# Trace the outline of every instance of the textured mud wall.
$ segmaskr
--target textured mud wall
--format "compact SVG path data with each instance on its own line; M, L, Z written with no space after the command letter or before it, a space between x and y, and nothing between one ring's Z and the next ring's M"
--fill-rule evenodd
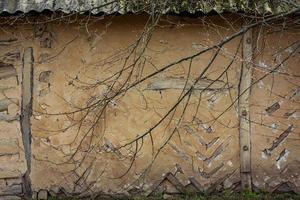
M112 19L100 20L89 25L76 23L68 24L56 22L38 25L25 25L14 27L8 27L0 32L0 89L3 95L0 101L1 114L0 149L1 168L0 175L1 190L0 195L6 195L5 190L11 184L9 180L20 180L27 170L19 125L21 85L21 58L26 47L32 47L34 60L33 87L33 108L31 120L31 131L32 137L30 171L31 188L39 198L45 198L50 195L93 194L101 192L108 194L133 195L138 194L151 195L158 192L173 193L211 191L227 189L238 189L240 185L239 128L238 103L234 104L226 113L222 113L237 98L242 62L242 48L237 50L242 38L238 37L224 46L211 68L197 84L191 96L184 118L171 138L172 129L181 118L184 105L179 106L175 114L151 132L152 137L145 138L134 162L131 162L134 147L118 149L118 147L142 134L152 126L157 123L177 100L185 86L192 83L185 80L188 75L194 79L206 67L216 51L210 51L194 59L189 72L189 62L183 62L133 88L109 104L103 117L98 121L93 135L85 135L85 131L93 120L87 118L79 133L78 126L73 123L85 113L69 114L75 109L86 105L90 101L100 95L104 95L107 88L103 87L89 89L90 83L106 78L122 68L127 47L135 42L142 30L147 19L147 16L119 16ZM272 190L279 186L286 190L299 188L299 130L299 66L299 54L288 62L282 73L277 73L260 82L251 90L250 107L251 111L252 169L252 179L254 186L261 189ZM141 77L150 74L155 70L213 44L240 27L241 21L236 21L231 28L222 18L212 17L205 21L197 19L169 17L168 22L164 22L156 29L139 65L145 64ZM266 70L274 65L273 52L285 47L286 39L280 44L278 37L288 38L291 44L299 35L294 33L283 32L265 36L269 45L262 45L263 41L257 41L263 55L255 57L253 80L260 77L261 69ZM236 52L237 57L225 75L207 90L202 90L210 85L230 63ZM25 193L21 186L17 194ZM152 156L161 149L154 161ZM23 178L23 185L29 182ZM275 39L278 46L272 45Z
M251 101L251 111L252 147L252 166L253 170L252 175L253 183L256 187L263 188L271 188L285 191L292 188L299 192L299 182L300 184L299 173L300 159L298 155L300 150L299 141L299 99L300 95L299 84L299 77L300 73L299 62L299 51L285 63L273 74L260 81L252 88ZM300 36L298 32L278 32L267 28L264 32L265 36L259 40L258 50L262 53L254 59L258 66L254 68L253 76L255 81L279 62L286 58L290 52L294 51L298 43L296 38Z
M163 179L164 174L175 173L182 187L177 190L174 181L165 189L171 192L181 192L192 177L202 185L195 189L208 189L216 183L223 182L226 177L234 173L231 178L239 175L238 152L238 134L237 117L233 110L228 112L220 122L211 127L207 124L202 124L202 121L208 121L230 103L226 88L225 81L220 81L213 85L212 89L202 94L201 115L193 117L193 113L196 109L200 91L208 85L216 76L213 71L209 72L207 77L200 81L191 99L192 105L188 107L187 116L183 124L179 127L180 137L176 134L155 160L151 169L143 178L141 174L152 161L152 148L150 138L145 139L144 145L131 169L125 177L117 178L124 174L131 164L129 151L123 150L114 152L115 148L134 138L155 124L176 101L185 85L185 77L189 63L185 62L171 70L164 73L127 92L125 96L111 103L107 110L105 120L100 121L97 133L93 140L94 149L85 159L84 164L79 164L81 154L69 162L67 157L76 151L76 144L79 140L73 143L76 133L76 127L64 132L56 130L61 130L72 123L64 116L49 116L39 115L35 117L33 124L33 147L32 179L33 189L49 188L55 190L60 186L70 192L84 192L90 187L109 193L117 193L127 191L140 192L144 190L148 193L156 189L155 184ZM35 51L39 59L56 57L40 64L35 67L34 109L41 112L56 113L72 110L72 105L80 105L94 95L105 92L100 88L94 91L79 92L72 83L73 79L76 75L81 79L88 81L102 79L120 69L124 60L115 62L116 59L122 59L122 50L135 42L143 28L146 18L132 17L120 17L111 22L107 21L89 27L90 36L85 29L79 29L77 25L68 27L51 25L47 27L54 37L51 44L51 48L37 48ZM159 28L154 34L147 50L144 55L154 66L147 62L144 68L144 74L149 74L155 70L155 66L160 67L197 51L221 39L221 35L212 34L214 30L200 24L194 19L195 25L184 25L178 27L167 24L165 28ZM168 138L175 123L171 123L171 127L166 128L167 122L152 133L156 149ZM196 59L191 73L194 78L198 72L204 68L212 57L212 51ZM214 65L216 70L224 69L224 64L230 61L222 54ZM230 88L239 80L235 75L238 64L234 64L233 69L229 72ZM239 39L225 47L230 51L234 52ZM88 136L81 148L84 153L92 136ZM221 124L226 124L233 127L225 130ZM231 180L225 187L231 187L235 180ZM179 113L174 116L175 122L180 118ZM220 30L220 34L226 34L226 29ZM63 47L67 48L58 55L59 50ZM46 174L48 179L40 179ZM210 114L213 108L217 113ZM111 55L115 57L104 60ZM182 110L183 105L177 109ZM108 29L104 29L110 23ZM234 96L236 91L232 90ZM75 41L67 44L71 40Z

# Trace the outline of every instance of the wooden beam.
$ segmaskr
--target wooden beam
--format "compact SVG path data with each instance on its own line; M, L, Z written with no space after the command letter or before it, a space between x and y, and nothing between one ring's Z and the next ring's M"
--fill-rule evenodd
M252 35L252 30L248 30L244 35L243 42L243 62L241 70L240 82L239 87L239 95L241 95L239 99L239 113L240 125L239 129L240 149L240 165L241 181L242 189L252 191L251 168L251 137L250 110L249 106L250 96L251 90L250 89L252 81L252 62L253 58Z
M24 52L23 58L22 79L22 92L21 99L22 97L21 110L21 116L20 120L22 136L23 143L26 162L27 162L27 170L24 176L23 177L23 184L25 195L27 199L31 198L32 193L31 188L30 174L31 170L31 126L32 106L32 102L33 80L33 65L34 61L33 54L33 49L31 48L27 48Z

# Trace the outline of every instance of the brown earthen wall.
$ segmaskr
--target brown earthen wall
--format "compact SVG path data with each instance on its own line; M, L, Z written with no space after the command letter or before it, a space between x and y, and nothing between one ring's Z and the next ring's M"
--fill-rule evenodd
M121 69L127 52L126 48L135 42L144 27L147 17L142 15L129 15L100 20L89 25L76 23L70 24L54 22L43 25L21 25L0 30L0 49L0 60L11 67L5 66L0 61L0 71L5 68L11 74L0 79L1 103L9 98L16 102L21 102L22 55L26 48L32 47L34 60L33 85L33 104L31 121L32 147L30 179L32 190L43 194L45 189L51 194L87 194L99 192L132 195L140 193L149 195L158 192L177 193L191 191L210 191L228 189L238 189L240 181L239 128L238 104L234 103L227 112L222 113L237 98L242 64L242 49L236 50L242 38L237 37L223 47L211 68L197 84L192 94L182 122L177 128L175 133L153 161L154 154L168 140L176 123L182 118L180 114L184 109L184 103L179 105L172 119L170 117L152 132L153 147L150 136L145 137L141 149L136 156L135 162L131 163L132 153L129 148L117 149L122 145L147 131L152 126L175 104L181 93L187 76L193 81L212 59L215 50L209 51L194 59L189 73L189 61L185 61L131 89L108 105L104 117L99 120L92 135L85 135L84 130L88 129L88 122L77 132L78 126L71 125L85 113L63 114L85 105L91 99L104 94L107 89L103 86L92 89L78 89L78 80L82 81L80 86L103 79ZM281 68L281 73L274 73L253 86L250 99L251 133L251 162L253 187L272 191L284 183L297 191L300 185L299 172L299 84L299 55L297 54ZM165 17L170 22L164 22L155 30L143 57L145 61L143 76L154 72L155 68L160 68L181 58L197 52L221 40L241 27L241 21L228 16L233 24L232 28L223 18L210 17L206 20L184 17ZM27 170L19 120L18 116L10 120L0 119L0 170L1 195L7 195L5 192L10 180L18 181ZM260 32L265 40L257 42L261 55L254 57L253 80L257 79L276 64L276 59L281 59L292 50L288 48L275 55L273 53L296 41L300 34L291 32L269 33L267 29ZM1 110L1 117L11 118L20 115L20 104L9 103L8 110ZM237 50L237 57L225 75L207 90L203 91L228 65ZM288 133L283 132L292 126ZM267 109L273 105L275 109ZM200 110L195 114L198 106Z

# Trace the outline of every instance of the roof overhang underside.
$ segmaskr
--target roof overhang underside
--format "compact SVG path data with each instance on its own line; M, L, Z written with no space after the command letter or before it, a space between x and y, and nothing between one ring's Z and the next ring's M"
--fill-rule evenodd
M25 13L32 11L41 12L44 10L57 11L61 11L66 13L79 12L89 12L93 14L104 13L108 14L119 13L124 14L130 12L136 13L137 12L152 12L154 11L164 13L184 13L182 12L194 13L198 12L207 13L214 11L220 13L225 12L246 12L262 14L265 13L277 13L286 12L297 6L298 0L219 0L211 1L213 0L0 0L0 13L6 12L13 14L19 11Z

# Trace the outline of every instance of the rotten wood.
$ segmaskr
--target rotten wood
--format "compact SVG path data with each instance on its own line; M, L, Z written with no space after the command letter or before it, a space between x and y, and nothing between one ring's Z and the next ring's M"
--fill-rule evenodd
M207 142L198 134L190 127L187 125L185 125L184 128L184 130L194 138L198 141L197 142L203 146L205 146L206 150L207 150L219 141L220 137L216 137L211 140Z
M199 138L199 143L200 143L206 147L206 149L207 149L213 146L219 139L219 137L217 137L213 139L207 143L204 142L206 141L200 141L200 140Z
M243 190L252 190L251 171L251 135L250 112L250 92L249 88L251 87L252 77L252 68L253 52L252 39L253 41L252 34L252 30L248 30L244 35L243 40L243 64L241 70L239 89L239 95L242 94L239 99L239 110L238 108L240 123L239 131L240 147L240 162L241 184Z
M208 157L203 160L206 164L209 164L218 157L221 153L225 151L226 148L229 144L231 140L231 136L229 137L215 149L211 156Z
M237 170L236 168L235 170L234 170L231 172L216 180L214 184L213 182L206 191L207 194L211 194L215 192L217 192L217 186L223 185L221 184L225 182L224 181L234 175Z
M280 161L280 160L288 154L288 150L287 149L283 149L280 153L278 157L276 158L276 162Z
M271 193L294 193L298 194L300 191L295 184L289 181L285 182L280 183L271 190Z
M158 188L163 185L166 181L170 183L178 192L184 194L185 192L185 188L183 184L170 172L168 172L163 176L161 180L156 183L153 188L146 196L152 196L150 195L155 194L156 191L160 189ZM162 191L165 192L167 191Z
M187 84L186 82L186 78L176 77L166 77L168 78L158 79L151 83L147 86L146 90L170 90L168 89L183 90L183 89L187 90L191 87L192 83L190 80ZM232 88L232 86L228 87L225 82L221 81L216 81L205 78L201 79L200 79L194 87L194 91L199 90L213 91L217 90L218 91L227 90L231 88ZM211 86L209 85L212 84Z
M270 156L272 151L278 147L288 136L292 131L293 129L293 125L291 125L275 140L274 140L271 147L263 150L263 151L265 154Z
M198 167L198 171L200 175L200 176L206 179L209 179L210 178L220 170L224 165L223 162L222 164L215 168L209 172L206 172L202 170L199 168Z
M266 107L266 112L269 114L271 114L277 110L280 109L280 104L277 102L275 103L269 107L267 109Z
M12 98L8 98L0 100L0 112L4 112L8 113L8 109L9 105L14 104L19 105L19 103L18 99Z
M204 188L194 177L190 177L189 180L190 183L189 184L185 186L185 187L187 191L190 186L195 189L195 192L199 192L204 193Z
M283 117L288 118L294 115L297 111L296 110L291 112L286 112L283 116Z

